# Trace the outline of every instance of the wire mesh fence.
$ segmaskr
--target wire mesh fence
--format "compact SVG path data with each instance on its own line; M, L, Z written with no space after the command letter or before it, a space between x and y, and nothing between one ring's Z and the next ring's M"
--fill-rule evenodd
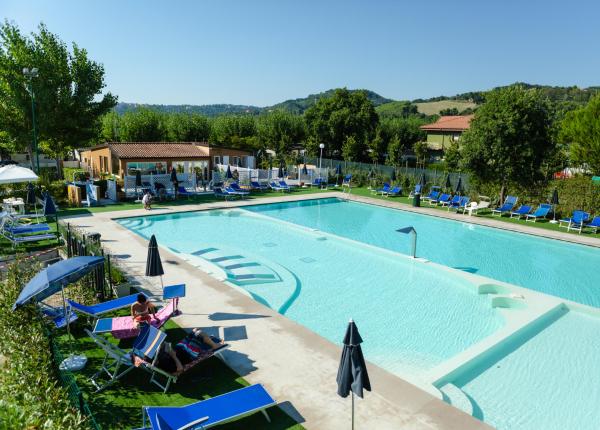
M64 359L64 357L52 332L45 326L43 326L45 333L50 343L52 356L58 379L65 390L68 398L74 408L78 409L85 419L84 424L86 429L93 430L102 430L96 421L92 412L79 387L73 374L69 371L60 369L60 365Z

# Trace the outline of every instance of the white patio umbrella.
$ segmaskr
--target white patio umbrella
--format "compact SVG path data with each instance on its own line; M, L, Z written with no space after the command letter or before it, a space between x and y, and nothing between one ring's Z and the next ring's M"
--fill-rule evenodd
M0 168L0 184L19 183L36 181L40 178L31 170L17 165L8 165Z

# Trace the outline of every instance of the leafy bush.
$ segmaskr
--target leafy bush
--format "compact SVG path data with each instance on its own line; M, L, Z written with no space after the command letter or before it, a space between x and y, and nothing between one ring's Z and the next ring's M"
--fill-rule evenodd
M65 391L59 384L51 352L50 340L45 334L42 318L33 304L14 311L10 309L26 281L37 271L31 263L16 262L9 268L7 280L0 286L0 374L0 424L1 428L54 429L79 429L85 426L83 416L72 406Z

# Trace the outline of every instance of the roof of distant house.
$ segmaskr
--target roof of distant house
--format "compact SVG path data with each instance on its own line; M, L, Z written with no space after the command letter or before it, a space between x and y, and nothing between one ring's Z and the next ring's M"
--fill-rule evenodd
M160 158L164 159L171 158L205 158L210 157L210 148L223 148L210 145L206 142L107 142L106 144L100 145L90 148L83 149L83 151L96 150L104 148L109 148L114 155L122 159L153 159ZM235 150L237 151L248 152L241 150Z
M431 131L463 131L469 128L470 121L471 121L474 115L462 115L460 116L441 116L435 123L429 124L424 125L420 127L422 130Z

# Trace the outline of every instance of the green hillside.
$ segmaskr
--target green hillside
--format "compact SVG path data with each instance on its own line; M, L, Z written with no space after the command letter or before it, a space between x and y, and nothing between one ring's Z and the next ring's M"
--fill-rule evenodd
M272 106L264 108L265 111L281 109L297 114L301 114L311 106L315 104L318 99L332 96L335 90L333 89L316 94L312 94L307 97L284 101L284 102L276 104ZM367 94L368 99L376 106L391 102L392 100L381 96L373 91L365 90ZM350 90L351 92L360 91L362 90Z
M440 114L440 111L450 109L456 109L460 113L469 108L474 109L478 104L469 101L461 100L443 100L441 101L437 101L417 103L414 105L418 110L418 112L427 115L436 115Z

